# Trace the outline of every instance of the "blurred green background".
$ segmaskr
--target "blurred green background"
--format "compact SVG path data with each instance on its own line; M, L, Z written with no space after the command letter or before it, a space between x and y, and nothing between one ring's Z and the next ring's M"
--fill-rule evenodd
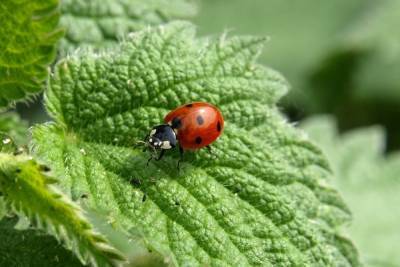
M383 124L387 130L389 149L400 148L400 35L397 30L400 25L400 0L338 0L330 1L308 0L202 0L200 10L200 14L194 19L202 35L216 34L224 30L236 34L268 35L270 39L261 58L262 62L282 72L292 85L292 90L282 103L286 111L293 120L298 120L315 113L333 113L338 119L339 129L344 130L364 125Z

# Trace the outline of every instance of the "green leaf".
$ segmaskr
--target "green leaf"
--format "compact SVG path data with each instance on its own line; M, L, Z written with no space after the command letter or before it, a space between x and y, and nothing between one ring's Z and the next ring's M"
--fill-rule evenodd
M8 106L18 100L26 99L42 90L43 81L47 78L49 64L53 61L55 54L55 44L62 35L62 31L58 27L59 15L58 6L59 0L2 0L0 3L0 20L1 24L0 31L0 108Z
M16 217L0 219L0 266L15 267L27 267L31 266L52 267L84 267L75 256L69 251L64 248L57 240L50 236L46 235L42 232L34 229L25 230L21 231L14 228L17 220Z
M22 120L17 113L13 112L9 112L5 113L0 113L0 152L8 153L12 154L17 152L19 153L24 151L24 146L28 145L28 135L29 135L27 122Z
M20 118L18 114L14 112L6 112L8 113L4 113L0 114L0 132L4 133L10 136L18 146L19 145L27 144L28 140L28 123Z
M320 117L309 118L302 126L323 149L332 163L338 177L335 181L354 214L354 223L349 230L361 252L364 259L368 266L400 266L400 257L398 253L398 246L400 239L398 232L398 223L400 219L400 197L398 193L400 189L400 153L395 153L388 156L383 155L385 138L383 130L378 127L363 128L339 135L333 117Z
M171 266L168 261L165 261L165 257L153 250L149 250L146 246L142 236L135 230L122 229L118 229L115 226L115 222L110 222L109 218L106 217L107 214L99 214L98 212L91 209L87 209L87 214L90 221L98 231L99 231L120 251L127 257L128 261L125 265L131 267L164 267ZM88 205L82 205L86 207Z
M194 27L188 23L177 22L137 33L111 51L101 54L85 53L65 59L57 65L45 96L47 106L56 123L36 126L33 131L34 153L53 166L55 172L64 177L61 182L63 188L75 201L87 194L87 206L108 212L109 221L122 228L136 228L144 237L150 247L164 254L166 259L178 265L247 266L257 265L270 266L299 266L312 265L335 266L359 266L357 254L350 241L340 235L339 226L349 220L349 211L336 191L328 185L327 178L331 175L326 161L319 151L283 120L275 105L277 101L287 90L287 83L279 73L255 63L266 38L252 37L222 37L216 40L194 38ZM151 127L162 122L163 116L173 107L195 100L207 101L216 104L225 116L226 128L221 138L213 146L214 156L202 150L194 153L187 152L180 172L175 168L179 153L175 150L163 160L146 165L149 154L132 147L132 140L141 140Z
M6 206L6 205L2 196L0 196L0 221L8 212Z
M64 241L67 247L73 251L83 263L90 263L96 266L116 265L117 262L124 259L106 240L103 236L95 232L90 224L83 215L79 207L72 203L62 194L57 191L51 184L57 182L54 178L45 174L46 168L39 164L30 157L23 155L13 156L8 154L0 153L0 191L3 195L7 205L16 213L28 217L33 225L46 231L57 238Z
M67 33L62 43L61 47L62 53L70 52L77 48L82 49L87 47L98 48L110 47L115 44L128 33L140 30L150 25L158 25L176 18L188 18L194 16L197 10L194 0L64 0L62 3L62 15L61 22L67 29Z

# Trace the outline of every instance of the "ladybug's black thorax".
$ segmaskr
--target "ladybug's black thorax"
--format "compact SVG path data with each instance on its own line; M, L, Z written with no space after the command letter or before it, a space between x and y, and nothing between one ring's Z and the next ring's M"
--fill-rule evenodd
M171 126L167 124L162 124L164 125L159 125L154 127L151 131L147 141L149 145L155 148L160 149L170 149L175 147L177 143L177 141L176 134Z

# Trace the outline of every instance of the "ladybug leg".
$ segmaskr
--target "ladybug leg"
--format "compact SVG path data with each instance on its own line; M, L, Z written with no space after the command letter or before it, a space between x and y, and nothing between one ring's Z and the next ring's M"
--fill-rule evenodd
M148 160L146 165L148 166L151 160L155 159L157 161L161 160L164 155L165 151L166 150L161 150L161 151L158 157L154 157L156 156L153 154L151 156ZM156 151L155 152L156 154Z
M145 152L147 149L147 142L149 138L150 135L148 133L144 138L142 142L140 143L144 144L144 147L142 151Z
M214 158L217 158L217 156L214 152L214 151L210 145L209 145L207 146L206 147L206 148L208 152L212 157L212 158L216 159Z
M156 148L152 146L147 146L153 150L151 153L151 157L149 158L147 162L147 166L148 166L150 161L155 158L156 158L157 153L157 149Z
M159 155L156 159L156 161L157 161L161 160L164 155L165 151L166 150L162 149Z
M207 145L209 146L206 146L206 148L211 156L216 157L216 153L215 155L214 151L211 146Z
M183 149L181 146L179 146L180 158L178 161L177 166L178 172L180 169L180 163L183 159L184 150Z

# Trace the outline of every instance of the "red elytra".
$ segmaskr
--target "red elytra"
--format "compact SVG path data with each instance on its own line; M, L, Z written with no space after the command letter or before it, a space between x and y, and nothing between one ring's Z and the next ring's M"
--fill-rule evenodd
M222 115L218 108L206 102L195 102L183 105L171 111L165 116L164 121L172 126L172 128L177 129L177 138L182 149L187 150L196 150L207 146L214 142L221 134L224 128L224 120Z

